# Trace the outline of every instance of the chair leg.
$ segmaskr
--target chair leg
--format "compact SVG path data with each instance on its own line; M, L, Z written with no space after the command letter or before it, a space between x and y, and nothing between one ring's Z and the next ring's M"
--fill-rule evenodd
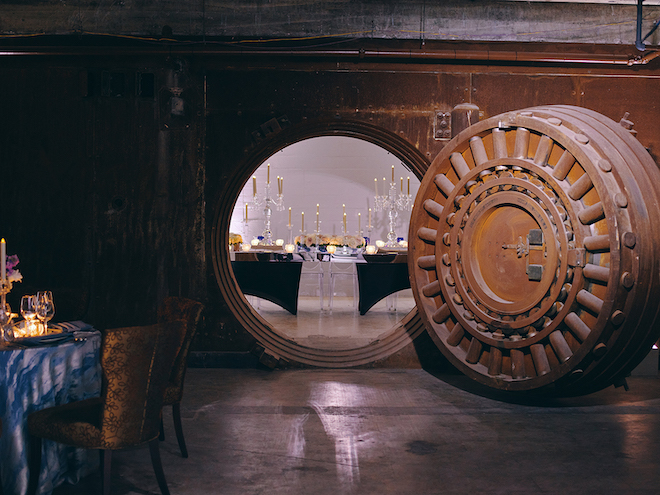
M181 420L180 409L180 403L173 403L172 409L175 431L181 453L183 458L188 458L188 454L184 437Z
M164 427L162 413L161 411L160 426L159 440L163 441L165 440Z
M42 439L39 437L31 435L29 441L28 461L29 473L27 495L34 495L37 493L41 468L42 444Z
M111 470L112 450L100 450L100 460L102 491L103 495L110 495L111 477Z
M157 438L149 442L149 446L152 463L159 487L161 491L162 495L170 495L165 478L162 466L159 449L159 441Z

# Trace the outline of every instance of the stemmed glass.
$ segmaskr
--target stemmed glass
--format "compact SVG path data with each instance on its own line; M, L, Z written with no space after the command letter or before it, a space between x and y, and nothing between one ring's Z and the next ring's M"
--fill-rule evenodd
M20 311L23 317L26 321L26 325L25 332L28 336L31 334L34 327L34 321L33 321L37 314L36 303L36 296L32 295L24 295L21 299Z
M36 296L36 315L43 325L43 334L47 334L47 323L53 318L55 311L52 293L51 291L39 291Z

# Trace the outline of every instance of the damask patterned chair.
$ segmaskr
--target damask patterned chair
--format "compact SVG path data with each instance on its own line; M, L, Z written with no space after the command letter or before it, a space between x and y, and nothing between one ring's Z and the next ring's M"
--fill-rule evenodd
M1 471L0 474L0 495L3 495L4 491L3 492L2 480ZM2 435L2 422L0 419L0 438Z
M165 393L164 405L172 405L172 413L176 435L182 456L187 459L188 454L183 433L180 412L180 404L182 399L184 382L187 366L187 362L191 343L197 331L204 307L202 303L187 298L175 297L167 297L158 310L158 321L162 322L178 320L185 320L187 324L186 336L174 364ZM161 422L161 439L164 439L163 427Z
M169 495L160 459L158 438L163 399L168 377L185 336L187 325L183 320L146 326L111 329L104 332L101 349L102 389L100 397L44 409L28 415L28 430L31 436L30 449L30 483L29 494L36 493L41 462L41 438L88 449L100 449L101 455L103 494L108 495L110 491L111 454L113 450L128 448L148 443L153 466L162 495Z

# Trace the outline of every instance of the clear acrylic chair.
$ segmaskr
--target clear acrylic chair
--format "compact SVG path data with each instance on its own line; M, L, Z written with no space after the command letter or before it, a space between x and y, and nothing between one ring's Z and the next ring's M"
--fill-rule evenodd
M320 309L323 310L324 304L324 277L323 262L317 259L315 253L301 253L304 261L302 266L301 277L306 276L314 276L318 277L319 289Z
M330 284L329 307L331 312L333 308L334 296L336 289L336 277L343 277L350 278L352 283L353 301L353 308L357 310L358 287L358 283L356 265L356 260L353 258L344 258L331 255L330 260Z

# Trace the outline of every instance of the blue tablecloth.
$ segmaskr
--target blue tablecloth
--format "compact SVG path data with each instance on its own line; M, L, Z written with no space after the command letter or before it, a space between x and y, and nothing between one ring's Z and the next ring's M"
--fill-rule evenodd
M57 345L20 349L0 347L0 372L2 376L2 386L0 390L0 416L2 420L2 436L0 440L0 466L1 480L5 495L25 495L29 477L27 449L28 436L27 429L27 416L37 410L98 396L101 388L100 345L100 333L94 332L83 342L71 341ZM42 444L42 462L38 494L48 494L65 481L75 483L98 467L98 454L94 451L79 449L44 440Z

